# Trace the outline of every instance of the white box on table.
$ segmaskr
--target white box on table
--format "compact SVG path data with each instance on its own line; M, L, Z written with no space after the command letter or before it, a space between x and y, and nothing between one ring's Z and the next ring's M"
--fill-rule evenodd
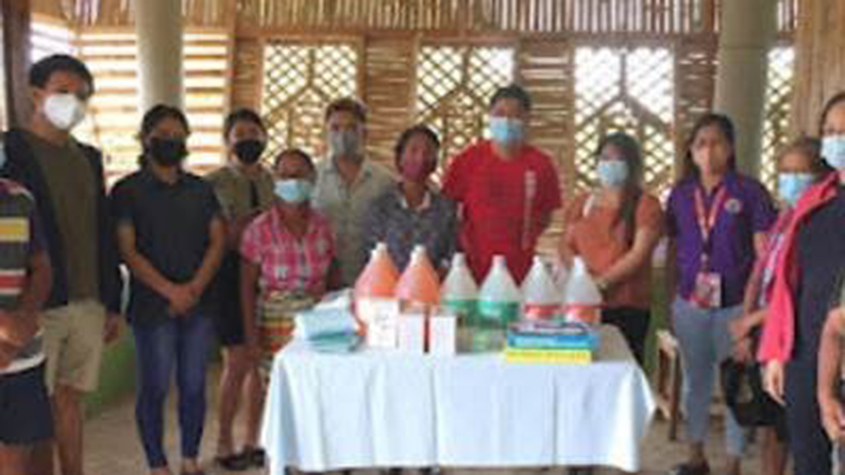
M397 300L393 299L365 298L356 302L356 310L361 320L366 324L366 342L368 346L384 348L397 348L397 319L399 315L399 304Z
M449 313L435 313L429 320L429 353L440 355L455 355L457 351L457 316Z
M424 314L416 313L401 313L397 319L398 347L401 351L416 354L424 354L425 350L425 331L426 319Z

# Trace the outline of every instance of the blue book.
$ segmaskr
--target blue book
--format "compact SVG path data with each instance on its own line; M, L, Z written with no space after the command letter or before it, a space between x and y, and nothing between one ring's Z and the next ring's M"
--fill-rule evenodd
M599 335L588 325L578 322L550 321L524 320L511 325L508 332L508 346L514 348L563 349L586 349L593 350L599 345Z
M582 337L556 336L539 335L517 334L510 333L507 337L507 343L509 348L525 349L574 349L593 350L598 346L597 337L592 335L586 335Z

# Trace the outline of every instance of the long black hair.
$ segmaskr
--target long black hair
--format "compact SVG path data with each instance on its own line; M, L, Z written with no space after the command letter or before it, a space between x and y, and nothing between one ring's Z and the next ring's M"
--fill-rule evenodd
M435 131L428 126L423 124L417 124L403 131L397 141L394 147L394 155L395 165L398 171L401 173L401 165L402 157L407 146L411 139L416 135L421 135L427 138L434 146L438 153L441 146L440 140Z
M641 148L635 137L623 132L614 132L602 138L597 148L596 153L597 160L601 160L601 153L609 146L616 147L621 154L622 160L627 164L628 174L623 189L624 195L620 212L615 224L624 223L626 243L630 245L633 243L636 231L636 218L637 210L643 191L643 162Z
M695 141L699 133L704 129L712 126L717 127L731 147L731 154L728 161L728 170L735 171L737 166L735 153L736 141L736 134L734 124L727 115L715 113L707 113L699 118L696 122L687 140L685 147L685 154L682 171L681 181L700 178L700 171L693 158L693 153L692 149Z

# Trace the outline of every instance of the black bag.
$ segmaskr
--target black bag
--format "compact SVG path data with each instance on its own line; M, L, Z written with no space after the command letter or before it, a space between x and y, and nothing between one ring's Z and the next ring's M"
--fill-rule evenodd
M761 373L761 367L757 362L747 363L742 363L730 358L722 362L720 366L720 376L723 393L728 407L740 425L746 427L775 425L782 409L764 390Z

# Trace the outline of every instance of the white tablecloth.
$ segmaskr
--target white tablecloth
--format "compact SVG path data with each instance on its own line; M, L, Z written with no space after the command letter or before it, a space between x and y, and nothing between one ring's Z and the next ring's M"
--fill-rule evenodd
M513 467L567 465L605 465L632 472L639 468L639 446L655 407L648 382L616 329L604 327L598 361L588 365L534 365L506 363L500 354L463 354L453 357L409 355L387 350L368 349L348 355L320 354L310 350L305 342L295 341L276 356L264 417L262 441L270 459L271 475L283 475L285 466L307 471L321 471L345 468L441 466L450 467Z

